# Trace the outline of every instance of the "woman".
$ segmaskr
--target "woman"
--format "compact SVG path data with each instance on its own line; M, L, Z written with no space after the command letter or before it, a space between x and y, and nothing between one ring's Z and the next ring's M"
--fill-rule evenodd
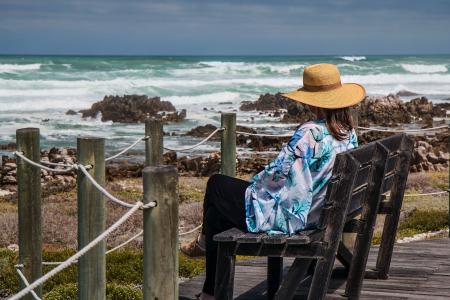
M287 144L282 149L277 158L266 166L264 170L252 178L250 182L221 175L214 175L208 180L204 202L204 216L202 234L194 241L182 246L182 252L192 256L200 256L206 251L206 278L200 299L214 299L214 289L217 253L217 243L213 241L213 235L234 227L247 232L262 232L287 234L291 235L307 228L313 228L318 221L326 192L327 184L330 178L336 154L357 147L357 137L353 128L349 107L359 103L365 96L365 89L357 84L341 84L339 71L335 65L327 64L316 64L305 68L303 76L303 88L283 95L307 105L316 116L316 120L300 125Z

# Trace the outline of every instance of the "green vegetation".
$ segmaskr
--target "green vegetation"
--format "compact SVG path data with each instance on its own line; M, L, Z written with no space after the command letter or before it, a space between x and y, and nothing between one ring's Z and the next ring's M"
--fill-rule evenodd
M396 239L402 239L406 237L410 237L416 234L422 233L430 231L437 231L448 227L448 211L442 210L416 210L409 216L405 219L400 222L398 229ZM379 244L381 241L381 231L374 234L372 242L374 244Z
M142 285L142 252L133 250L124 250L111 253L107 255L107 281L110 288L110 295L108 299L141 299L128 296L125 298L120 297L121 293L128 295L135 295L135 292L131 292L130 287L133 287ZM16 272L13 266L17 263L18 253L4 248L0 248L0 296L13 294L18 291L19 285L19 280ZM48 298L50 299L72 299L68 296L64 298L59 295L71 295L72 292L76 293L75 283L77 282L77 268L76 264L64 270L52 278L44 284L44 293L51 294L53 298ZM190 278L199 274L205 270L205 262L203 258L195 259L190 258L180 253L179 260L179 267L180 265L179 277ZM63 261L75 253L74 249L65 249L58 251L44 251L43 256L43 261ZM50 270L55 266L44 266L44 273ZM56 288L58 292L52 293Z
M108 283L106 287L106 300L137 300L142 299L143 296L140 288L136 286L119 284L112 283ZM44 296L46 300L60 300L77 299L77 285L74 283L70 283L57 286L47 293Z

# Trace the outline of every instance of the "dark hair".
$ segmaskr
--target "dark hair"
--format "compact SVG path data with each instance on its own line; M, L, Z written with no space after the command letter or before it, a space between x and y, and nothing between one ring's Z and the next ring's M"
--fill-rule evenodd
M354 128L353 120L351 115L350 108L346 108L334 109L322 109L323 113L325 116L328 129L331 134L336 140L341 141L349 137L349 132Z

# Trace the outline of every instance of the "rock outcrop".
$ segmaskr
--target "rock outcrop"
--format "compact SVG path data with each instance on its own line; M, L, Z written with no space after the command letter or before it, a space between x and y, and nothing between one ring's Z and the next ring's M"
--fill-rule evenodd
M447 110L450 110L450 103L440 103L434 104L425 97L419 97L406 102L402 101L398 95L390 94L386 96L367 96L356 108L359 117L358 120L360 126L368 126L372 125L385 126L396 126L413 122L418 122L427 127L432 126L433 121L433 117L444 117ZM261 95L257 101L244 101L241 105L240 110L245 111L254 110L275 117L279 116L281 122L288 123L301 123L315 118L308 107L297 102L284 97L280 93Z
M312 113L308 107L296 101L284 97L280 92L276 94L268 94L262 95L255 101L243 101L239 109L243 111L247 111L254 110L269 113L270 115L275 117L279 116L281 121L285 123L300 123L308 121L313 119L314 117Z
M110 121L124 123L133 123L144 122L147 118L152 117L160 118L167 122L178 122L182 120L186 117L186 109L179 112L177 111L170 101L163 101L158 97L149 98L148 96L142 95L126 95L122 96L105 96L103 100L93 104L90 109L81 110L82 118L91 117L95 118L99 114L101 114L101 121Z
M398 96L390 94L386 96L368 96L357 106L358 118L358 122L360 126L369 126L373 124L383 126L396 126L400 124L411 123L411 116L404 103Z

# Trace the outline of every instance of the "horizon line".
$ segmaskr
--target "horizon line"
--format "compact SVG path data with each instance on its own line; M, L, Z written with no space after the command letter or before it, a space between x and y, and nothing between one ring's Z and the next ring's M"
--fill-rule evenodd
M268 57L281 56L286 57L309 56L315 57L332 56L416 56L425 56L446 55L450 55L450 52L446 53L401 53L379 54L374 53L368 54L341 54L343 53L335 54L337 53L331 54L106 54L78 54L74 53L62 54L55 54L49 53L41 54L19 53L0 53L0 56L80 56L93 57L97 56L128 57L198 57L203 56L216 57L220 56L237 57Z

